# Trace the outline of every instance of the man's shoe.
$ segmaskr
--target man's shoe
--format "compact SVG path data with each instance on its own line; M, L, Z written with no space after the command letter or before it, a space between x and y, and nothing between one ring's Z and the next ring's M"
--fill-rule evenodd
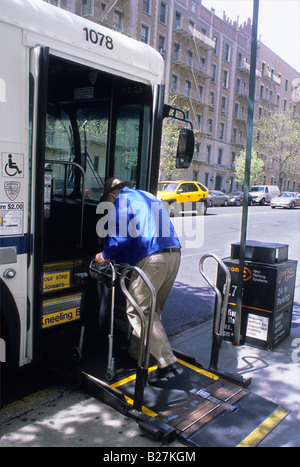
M148 375L148 384L153 385L161 381L167 381L173 378L182 374L184 370L183 369L178 362L175 362L175 363L163 368L159 368L159 367Z

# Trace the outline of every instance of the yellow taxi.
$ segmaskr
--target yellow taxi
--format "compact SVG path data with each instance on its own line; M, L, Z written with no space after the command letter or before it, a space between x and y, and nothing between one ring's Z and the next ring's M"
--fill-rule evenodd
M195 210L200 214L206 214L208 203L208 188L201 183L194 181L179 180L181 181L160 181L158 184L157 198L164 202L167 208L171 217L178 215L180 211L186 210L185 211Z

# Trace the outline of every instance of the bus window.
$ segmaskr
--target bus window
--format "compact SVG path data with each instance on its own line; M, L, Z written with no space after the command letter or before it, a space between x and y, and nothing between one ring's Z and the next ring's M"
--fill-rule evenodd
M122 180L131 180L135 186L138 179L139 185L144 187L147 170L147 163L149 151L150 125L150 106L137 105L123 105L119 107L117 114L116 141L116 148L114 156L114 172L115 176Z

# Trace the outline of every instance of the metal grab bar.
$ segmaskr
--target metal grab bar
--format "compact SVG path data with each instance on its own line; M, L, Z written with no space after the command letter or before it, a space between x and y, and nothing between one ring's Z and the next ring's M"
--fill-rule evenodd
M216 301L214 313L213 334L213 340L212 344L210 364L209 368L212 369L217 370L217 366L218 360L219 350L221 347L224 330L227 311L228 299L230 290L231 282L231 276L229 271L223 261L219 259L216 255L212 254L206 254L201 257L199 264L199 271L203 277L214 291L216 296ZM223 290L223 294L224 296L222 301L222 295L220 291L217 287L211 280L204 272L204 261L208 258L212 258L216 261L223 271L225 275L225 282Z
M114 320L115 298L115 287L116 273L115 268L112 262L108 262L111 268L112 274L112 285L113 283L111 294L111 308L110 325L110 329L108 338L109 342L108 361L107 367L106 378L110 381L112 380L115 374L115 360L113 357L113 351L114 329Z
M82 177L82 188L81 209L81 215L80 234L80 239L79 248L83 248L83 219L84 215L85 197L85 182L86 174L83 168L77 163L69 161L46 160L45 160L45 164L48 163L55 164L59 164L67 166L69 165L73 166L77 168L81 171ZM65 179L66 181L66 176Z
M156 292L151 282L143 271L136 266L128 266L122 271L120 279L120 287L126 297L137 313L139 317L141 325L141 332L139 344L138 361L133 408L139 411L142 409L143 395L144 389L146 385L150 358L150 351L154 314L156 307ZM148 320L147 329L146 328L146 322L145 315L136 301L127 288L125 282L127 272L135 271L142 279L150 291L150 312Z

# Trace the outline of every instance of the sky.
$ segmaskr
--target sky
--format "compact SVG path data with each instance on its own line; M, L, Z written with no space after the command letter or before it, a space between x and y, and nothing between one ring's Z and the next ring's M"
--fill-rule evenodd
M300 0L259 0L258 37L261 35L261 42L269 48L300 73ZM239 24L241 24L250 17L252 22L253 12L253 0L202 0L202 5L209 9L214 8L216 14L223 19L223 10L228 18L235 21L239 15Z

